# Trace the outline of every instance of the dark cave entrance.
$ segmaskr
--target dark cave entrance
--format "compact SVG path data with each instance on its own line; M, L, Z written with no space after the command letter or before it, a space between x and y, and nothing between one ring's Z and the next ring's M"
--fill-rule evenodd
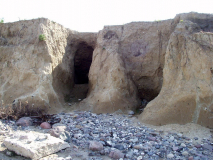
M90 68L92 62L93 50L94 50L92 46L89 45L85 42L80 42L77 47L74 58L74 87L72 88L70 100L73 102L78 102L86 98L88 91L88 86L89 80L88 76Z
M86 43L84 42L80 42L78 46L75 54L74 61L74 66L75 80L74 78L75 84L88 84L89 81L88 76L89 70L92 62L92 58L93 52L94 49Z

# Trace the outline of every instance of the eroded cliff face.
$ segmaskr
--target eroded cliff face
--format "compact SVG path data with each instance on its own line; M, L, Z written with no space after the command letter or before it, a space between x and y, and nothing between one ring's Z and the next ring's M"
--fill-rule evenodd
M150 102L140 117L143 122L158 125L162 125L170 123L174 123L185 124L191 122L197 123L209 127L213 127L212 119L213 115L213 107L212 103L213 95L212 84L213 50L212 46L213 42L213 33L211 32L213 28L213 16L203 14L191 13L189 14L183 14L176 17L180 22L170 37L165 58L165 64L163 72L163 86L160 93L157 98Z
M113 112L119 109L126 111L130 109L134 109L140 106L143 99L149 101L155 98L159 93L162 86L162 80L163 76L162 72L164 65L164 58L170 35L178 22L170 20L160 22L136 22L119 26L106 26L103 30L98 33L97 45L93 53L93 59L89 75L90 83L90 90L88 96L81 104L87 108L91 109L94 112Z
M1 106L15 104L21 101L23 106L29 105L35 108L40 108L48 112L58 112L62 108L62 104L64 101L64 96L70 92L74 85L74 58L80 43L84 43L92 47L95 47L96 34L90 33L80 33L67 29L60 25L47 19L36 19L36 20L13 22L15 23L0 24L0 92ZM47 39L44 41L40 41L38 36L43 34Z
M21 100L23 105L27 105L44 109L48 112L60 112L63 108L64 102L69 102L78 101L78 99L84 99L79 105L79 109L88 110L99 113L106 112L114 112L118 110L125 112L129 110L133 110L140 106L142 100L151 101L140 116L140 118L143 122L157 125L162 125L172 123L177 123L184 124L190 122L198 123L205 126L213 127L211 121L213 116L212 93L212 80L213 66L212 64L213 16L207 14L190 13L186 14L179 14L174 19L157 22L133 22L128 24L116 26L106 26L98 33L81 33L67 29L62 26L47 19L40 19L4 24L0 24L0 93L1 105L14 104ZM46 41L39 41L39 35L45 35Z

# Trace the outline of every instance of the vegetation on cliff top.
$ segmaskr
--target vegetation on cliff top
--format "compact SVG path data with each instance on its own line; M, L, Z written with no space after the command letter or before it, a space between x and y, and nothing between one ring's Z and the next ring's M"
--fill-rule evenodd
M0 21L0 23L4 23L4 19L3 17Z

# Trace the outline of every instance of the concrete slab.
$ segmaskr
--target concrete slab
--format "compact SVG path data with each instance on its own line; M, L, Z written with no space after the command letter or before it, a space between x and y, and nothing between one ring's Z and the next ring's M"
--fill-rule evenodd
M36 132L27 132L29 133L22 132L18 132L20 133L12 134L4 140L4 144L9 150L13 151L19 155L30 158L34 160L44 157L51 154L59 151L66 148L70 147L70 145L62 140L49 135L50 134L44 134Z

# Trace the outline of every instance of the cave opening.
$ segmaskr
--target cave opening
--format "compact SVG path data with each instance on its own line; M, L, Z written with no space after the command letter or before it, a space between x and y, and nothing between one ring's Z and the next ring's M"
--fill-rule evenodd
M94 49L86 43L84 42L80 42L78 46L75 54L74 61L74 73L75 80L74 78L75 84L88 84L89 81L88 76L90 67L92 62L92 58L93 52Z
M85 98L86 98L88 91L88 86L89 80L88 76L90 68L92 62L93 50L94 50L92 46L89 45L85 42L80 42L77 47L74 58L74 85L72 89L71 94L70 100L73 102L75 102L83 100Z

